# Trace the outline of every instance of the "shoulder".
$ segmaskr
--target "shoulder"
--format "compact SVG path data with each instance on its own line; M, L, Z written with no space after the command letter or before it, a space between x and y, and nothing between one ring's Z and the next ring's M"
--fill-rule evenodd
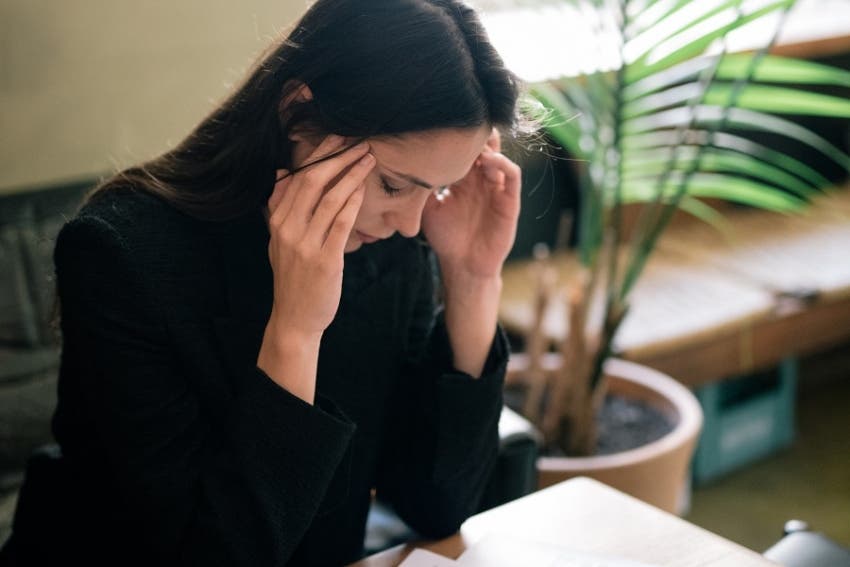
M163 200L149 193L129 188L115 188L96 196L84 205L73 219L64 225L58 236L56 248L57 257L65 250L70 249L72 253L82 250L95 251L121 256L144 268L152 268L165 262L178 265L197 255L198 250L209 243L210 223L204 223L185 215Z
M201 229L203 223L184 214L162 199L145 191L128 188L114 188L106 191L94 197L82 207L76 217L70 224L100 224L109 226L130 246L156 245L174 241L173 236L187 236Z

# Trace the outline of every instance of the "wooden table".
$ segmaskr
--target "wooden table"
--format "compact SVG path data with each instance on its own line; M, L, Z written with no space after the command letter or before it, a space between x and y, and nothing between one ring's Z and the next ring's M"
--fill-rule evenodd
M665 567L699 567L720 566L751 567L776 565L759 554L588 478L576 478L561 483L473 517L463 524L460 533L443 540L416 545L455 559L467 548L487 536L504 534L508 536L563 546L578 552L617 556ZM398 565L414 547L410 545L401 545L354 563L358 567L381 567Z

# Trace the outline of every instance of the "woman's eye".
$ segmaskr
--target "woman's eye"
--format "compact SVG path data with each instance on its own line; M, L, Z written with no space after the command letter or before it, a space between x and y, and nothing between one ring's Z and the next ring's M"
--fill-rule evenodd
M385 193L390 196L394 196L400 193L402 189L391 185L385 180L381 180L382 187Z

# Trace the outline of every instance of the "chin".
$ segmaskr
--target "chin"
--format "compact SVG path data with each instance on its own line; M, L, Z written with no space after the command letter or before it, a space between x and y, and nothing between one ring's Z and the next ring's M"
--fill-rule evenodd
M360 249L363 245L362 241L355 238L350 238L346 244L344 248L344 253L349 253L354 252Z

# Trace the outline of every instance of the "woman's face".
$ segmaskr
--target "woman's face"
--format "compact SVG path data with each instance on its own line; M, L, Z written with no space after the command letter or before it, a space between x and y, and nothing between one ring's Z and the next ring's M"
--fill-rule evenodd
M441 129L368 139L376 164L366 181L366 191L363 202L345 247L345 253L352 252L367 244L389 237L398 232L407 237L412 237L419 233L422 215L427 200L433 197L440 188L457 182L465 176L482 151L491 131L488 126L465 129ZM295 141L293 152L293 166L300 167L315 148L316 141Z

